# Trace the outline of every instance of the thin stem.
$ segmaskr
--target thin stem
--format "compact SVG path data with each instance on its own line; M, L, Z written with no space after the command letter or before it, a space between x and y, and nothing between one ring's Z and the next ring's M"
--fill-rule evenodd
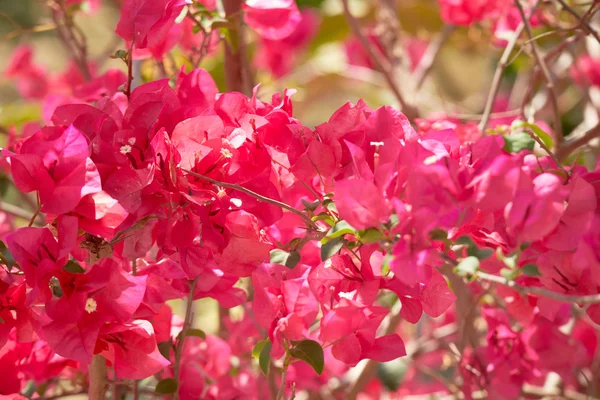
M521 34L525 28L525 23L521 22L510 39L497 65L490 90L488 96L483 114L482 119L479 125L479 130L483 132L486 128L491 114L496 97L499 91L500 85L504 71L508 65L508 61L513 50ZM530 18L535 11L541 0L538 0L530 11Z
M183 327L182 328L175 352L174 367L174 379L178 380L179 378L181 356L186 335L192 323L192 311L193 299L198 279L196 276L190 283L190 289L187 301ZM178 391L176 391L173 397L174 400L177 400L179 395Z
M349 7L348 0L342 0L342 3L346 19L353 33L359 41L364 49L367 53L371 61L383 75L389 87L392 91L398 102L404 114L410 119L418 118L418 113L415 108L408 104L399 89L392 74L391 68L388 63L384 63L384 57L380 54L376 54L374 47L363 34L358 22L351 12Z
M506 279L502 277L478 271L476 275L478 279L489 282L509 287L523 294L532 294L554 299L558 301L583 305L594 304L600 303L600 294L590 295L583 295L579 296L575 295L566 295L550 291L546 289L538 287L523 286L518 284L514 281Z
M135 39L136 38L134 38L131 43L129 50L127 54L127 66L128 72L125 91L125 95L129 98L131 94L132 89L133 77L133 50Z
M32 215L28 225L29 227L33 226L34 223L41 209L40 199L39 194L39 192L37 192L37 206L36 210L33 215Z
M557 0L565 11L575 17L584 28L586 32L590 34L600 43L600 36L596 30L590 24L587 19L594 8L594 4L590 7L588 11L582 16L581 16L571 7L563 0Z
M550 102L553 110L555 127L554 126L556 142L558 146L562 142L563 138L559 107L558 102L558 97L556 92L554 79L544 58L540 54L536 41L531 41L529 45L537 64L539 65L546 81L546 86L550 96ZM515 0L515 4L519 11L526 32L530 40L535 39L529 21L530 16L526 16L524 9L519 0Z
M283 365L282 374L282 379L281 384L276 397L276 400L282 400L283 398L286 381L287 372L290 362L291 357L289 352L286 352L286 356L285 356Z
M317 230L321 230L318 225L302 212L287 204L267 197L259 194L253 191L236 184L228 183L216 180L194 172L184 169L180 169L184 172L190 175L214 184L220 186L232 189L244 193L261 201L278 206L291 212L299 216L311 227Z
M554 153L552 152L538 136L531 132L528 132L531 138L538 143L541 148L550 156L557 166L558 168L562 170L565 175L565 183L566 185L569 181L571 176L571 172L566 170Z

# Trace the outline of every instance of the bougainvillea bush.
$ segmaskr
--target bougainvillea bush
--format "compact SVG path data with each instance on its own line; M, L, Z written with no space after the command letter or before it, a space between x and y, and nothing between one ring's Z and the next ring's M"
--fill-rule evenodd
M39 107L36 118L19 117L2 127L0 229L0 398L54 399L75 395L103 398L236 399L437 399L600 398L600 169L595 169L600 85L596 2L464 0L424 1L439 29L428 37L411 34L402 21L403 1L385 0L374 2L268 0L124 0L115 5L121 11L114 29L117 46L99 60L91 57L81 14L91 22L104 5L100 1L50 0L42 5L51 26L18 27L8 35L19 40L3 71L25 107ZM298 74L317 73L315 44L325 36L343 56L337 72L378 81L390 105L372 105L363 100L334 105L337 110L316 124L294 114L294 98L320 105ZM435 66L455 61L443 55L446 47L488 54L485 91L469 94L472 112L436 99ZM69 55L63 71L52 71L37 58L30 36L44 31L57 36ZM295 74L299 90L267 91Z

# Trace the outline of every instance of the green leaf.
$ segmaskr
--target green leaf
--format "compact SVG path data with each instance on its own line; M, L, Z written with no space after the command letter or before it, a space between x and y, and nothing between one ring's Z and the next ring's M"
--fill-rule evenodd
M544 144L544 145L550 149L553 147L553 140L551 136L537 125L532 123L524 122L525 121L516 120L511 124L511 128L515 129L516 128L529 128Z
M176 380L172 378L168 378L162 380L158 382L155 389L155 393L164 394L172 394L176 392L178 387L178 384Z
M1 253L3 257L0 257L0 263L4 263L4 259L6 262L6 264L9 269L10 270L16 263L12 254L8 249L4 242L0 241L0 253Z
M189 336L199 337L203 339L206 339L206 334L203 330L194 328L190 329L189 328L186 332L186 337Z
M79 274L87 272L85 270L80 264L73 260L69 260L65 266L63 268L64 271L74 274Z
M344 245L345 241L342 237L338 237L329 241L321 246L321 256L322 262L330 258L338 252L339 252Z
M270 340L266 339L258 342L254 347L252 351L252 356L258 360L262 351L265 346L269 341Z
M533 150L535 143L534 139L532 139L528 133L524 132L521 132L510 135L503 136L505 144L503 149L510 153L518 153L523 150Z
M456 274L465 277L470 278L474 277L478 270L480 266L480 262L478 258L473 256L469 256L461 260L454 270Z
M312 202L309 202L303 199L301 201L307 210L309 210L313 212L319 207L320 203L319 199Z
M535 264L526 264L521 268L521 272L525 275L528 276L541 276L541 274L538 268Z
M287 252L283 250L279 249L274 249L276 250L271 250L270 255L270 262L273 264L278 264L283 265L291 269L295 267L299 262L301 258L299 252L295 251Z
M254 347L252 351L252 356L257 359L258 359L260 368L264 375L266 376L268 373L270 361L270 355L272 344L268 338L257 343Z
M431 231L430 230L429 237L433 240L445 241L448 240L448 232L444 230L440 229L435 229Z
M33 380L29 380L21 393L24 397L31 398L31 396L35 393L36 389L35 381Z
M379 230L375 228L370 228L370 229L359 231L359 238L362 243L369 244L376 243L384 239L385 239L385 235Z
M157 346L161 354L165 359L170 360L170 353L173 346L171 342L169 341L165 341L163 342L159 342Z
M294 345L290 350L290 355L295 358L304 361L310 365L315 371L319 376L322 372L324 367L324 355L323 350L320 344L315 341L311 340L304 340Z
M268 340L264 345L260 352L259 357L259 365L261 370L265 376L268 375L269 368L270 362L270 354L272 347L272 343Z
M338 222L333 226L322 240L321 242L322 244L326 243L331 240L342 236L346 234L356 234L356 229L343 220Z
M519 271L514 269L504 268L503 267L500 271L500 275L509 281L513 281L518 275Z

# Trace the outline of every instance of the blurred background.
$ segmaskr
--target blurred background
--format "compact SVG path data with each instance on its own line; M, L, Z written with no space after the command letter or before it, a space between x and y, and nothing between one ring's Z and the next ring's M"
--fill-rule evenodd
M324 121L345 102L363 99L373 108L386 104L394 104L394 99L380 73L364 66L350 66L348 61L360 64L360 60L349 60L353 55L360 58L360 46L349 44L352 38L344 17L341 0L299 0L297 5L316 14L316 32L304 51L296 55L290 72L278 77L264 69L256 68L255 82L261 82L260 94L267 100L275 92L287 87L299 90L294 96L295 116L309 126L314 126ZM481 111L496 61L495 57L501 48L489 50L489 39L480 27L456 29L443 47L423 90L419 91L418 103L429 111L445 111L471 114ZM34 61L42 65L51 74L57 74L64 70L68 61L68 53L57 36L46 2L39 0L0 0L0 70L4 71L16 46L27 43L33 47ZM124 46L114 33L119 13L119 1L105 0L101 2L84 2L82 7L89 7L92 11L76 13L75 22L81 27L87 38L90 60L96 63L100 72L110 68L126 69L121 60L106 57ZM441 32L444 26L440 18L437 0L403 0L398 3L398 15L408 53L418 54L423 52L428 42ZM36 105L21 103L13 81L4 77L0 81L0 125L5 126L38 119ZM204 59L200 66L210 71L221 90L225 90L221 51L218 47L214 53ZM355 0L350 2L352 11L366 29L375 24L375 9L369 1ZM147 78L151 77L154 60L148 60L141 62ZM256 51L255 38L249 37L249 48L251 53ZM415 101L416 94L407 93L408 100ZM411 83L400 79L401 87Z

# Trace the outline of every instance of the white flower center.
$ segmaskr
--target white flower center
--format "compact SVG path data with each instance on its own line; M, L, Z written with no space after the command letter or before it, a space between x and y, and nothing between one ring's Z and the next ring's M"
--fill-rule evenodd
M85 305L85 310L87 313L91 313L96 311L97 309L97 302L92 298L88 298Z
M120 147L120 153L124 155L130 153L132 149L130 145L124 145Z
M232 155L231 151L225 148L222 148L220 151L221 155L225 158L232 158L233 155Z

